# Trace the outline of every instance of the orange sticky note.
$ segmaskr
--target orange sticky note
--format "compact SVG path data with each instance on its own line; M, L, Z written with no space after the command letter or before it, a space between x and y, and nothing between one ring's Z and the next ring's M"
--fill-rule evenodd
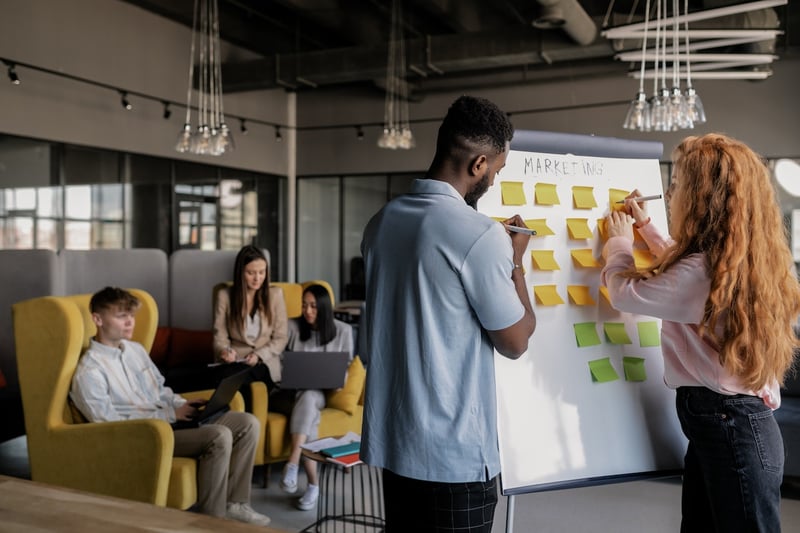
M563 304L564 300L560 296L557 291L555 285L536 285L534 288L535 299L539 304L549 306Z
M634 262L637 269L641 269L646 268L651 265L654 257L649 251L642 249L634 248L633 251Z
M575 249L570 252L573 259L577 266L588 268L596 268L601 266L600 264L594 257L591 249Z
M568 285L567 290L570 301L577 305L595 305L595 301L591 296L589 287L582 285Z
M604 241L608 239L607 226L607 222L605 218L597 220L597 227L600 238Z

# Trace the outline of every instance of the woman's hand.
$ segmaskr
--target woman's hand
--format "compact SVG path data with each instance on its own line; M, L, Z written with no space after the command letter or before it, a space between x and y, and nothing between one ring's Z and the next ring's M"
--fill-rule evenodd
M255 352L251 352L244 358L243 362L249 366L255 366L260 360L260 359L256 354Z
M633 241L634 238L632 225L634 220L631 216L621 211L613 211L607 216L606 221L608 238L617 237L619 236L627 238Z
M227 363L231 363L235 362L237 355L236 351L230 347L225 347L220 353L220 359Z
M635 189L625 198L624 211L633 218L634 222L639 226L646 224L649 220L649 217L646 210L646 206L644 202L637 202L632 199L634 198L643 196L638 189Z

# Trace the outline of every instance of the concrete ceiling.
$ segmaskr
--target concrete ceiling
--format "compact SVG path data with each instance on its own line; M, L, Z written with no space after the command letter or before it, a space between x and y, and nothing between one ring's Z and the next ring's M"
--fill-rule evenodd
M633 65L614 60L614 44L600 35L605 19L611 27L642 19L646 0L570 0L402 0L407 62L407 80L411 97L429 92L558 78L565 75L593 76L629 70ZM222 76L225 92L283 87L289 90L312 90L323 86L365 84L381 88L385 84L388 40L391 24L391 0L219 0L221 38L262 56L253 60L224 62ZM757 45L781 55L800 43L799 1L773 8L774 15L764 19L777 21L783 33L776 41ZM125 0L130 3L191 27L194 0ZM690 12L746 2L727 0L689 0ZM703 23L711 27L740 28L754 23L739 16ZM550 24L554 19L565 24Z

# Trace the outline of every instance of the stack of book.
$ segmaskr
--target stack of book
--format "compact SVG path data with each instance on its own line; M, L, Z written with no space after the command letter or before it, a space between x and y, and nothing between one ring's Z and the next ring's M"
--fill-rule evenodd
M325 456L327 461L347 467L353 466L362 463L359 456L360 446L360 442L357 441L346 444L321 449L320 453Z

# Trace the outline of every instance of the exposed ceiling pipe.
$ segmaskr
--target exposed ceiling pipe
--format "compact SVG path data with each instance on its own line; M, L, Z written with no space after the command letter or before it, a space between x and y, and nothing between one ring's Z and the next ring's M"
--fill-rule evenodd
M577 43L585 46L591 44L597 36L597 25L576 0L536 0L542 8L539 17L532 22L533 26L539 29L551 29L560 28L572 38Z

